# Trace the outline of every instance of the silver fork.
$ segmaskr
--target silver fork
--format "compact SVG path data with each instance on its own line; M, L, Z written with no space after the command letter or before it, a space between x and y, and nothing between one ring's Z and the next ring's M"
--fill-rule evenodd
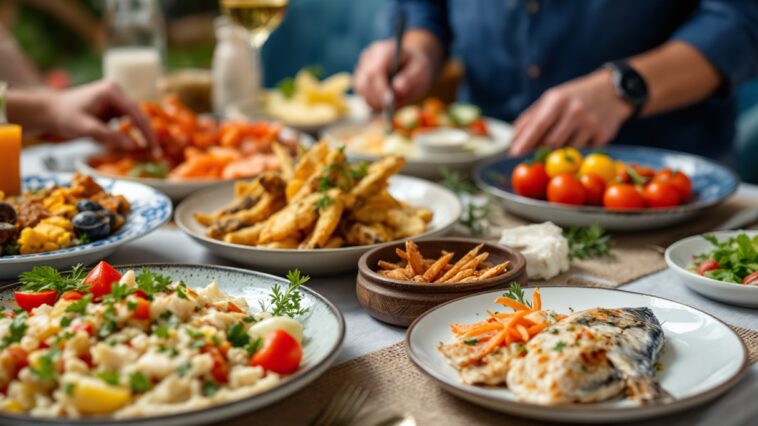
M319 413L310 424L312 426L348 426L353 419L364 406L369 395L369 391L357 385L349 384L340 389L323 409Z

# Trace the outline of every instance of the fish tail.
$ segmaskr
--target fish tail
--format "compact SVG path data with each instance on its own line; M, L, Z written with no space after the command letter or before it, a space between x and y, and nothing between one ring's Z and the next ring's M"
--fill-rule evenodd
M675 399L671 394L661 387L657 380L653 377L645 376L632 378L627 379L627 392L630 397L631 398L641 403L656 402L668 402Z

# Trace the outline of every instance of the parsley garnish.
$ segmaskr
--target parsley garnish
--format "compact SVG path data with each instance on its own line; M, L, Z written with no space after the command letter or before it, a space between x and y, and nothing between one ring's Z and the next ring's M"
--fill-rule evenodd
M191 365L189 362L185 362L176 369L177 373L182 377L188 372L191 367Z
M196 339L205 338L205 334L202 332L198 330L188 327L184 327L185 331L191 338Z
M151 389L152 385L148 378L142 373L138 371L129 375L129 381L130 387L133 392L142 393L146 392Z
M188 297L187 295L181 287L177 287L176 290L177 296L182 299L188 299Z
M126 284L121 284L115 283L112 285L111 292L103 299L107 301L117 302L123 300L128 296L136 292L135 288L128 288Z
M479 342L477 338L471 338L473 339L468 339L463 341L463 343L469 345L473 345Z
M154 273L144 268L143 268L139 275L136 276L137 287L141 290L151 299L154 294L167 291L171 281L170 277Z
M284 291L278 283L272 286L270 299L268 303L260 302L260 307L262 311L271 313L275 316L288 316L292 318L306 313L309 309L301 307L302 297L299 287L309 281L310 277L307 275L301 275L300 269L295 269L294 271L290 270L287 275L290 284Z
M54 380L57 375L57 373L51 354L47 354L39 357L37 362L38 366L36 367L30 367L30 371L40 380L44 382Z
M555 346L553 349L553 350L558 352L562 352L567 345L565 342L561 341L559 341Z
M26 320L28 316L25 312L16 316L12 321L9 327L9 332L5 335L0 343L0 349L4 349L14 343L20 342L23 337L26 330L27 329Z
M317 210L321 210L332 204L334 200L326 194L323 194L322 197L317 200L316 205Z
M263 339L259 336L255 341L251 342L245 346L245 349L249 356L253 355L254 354L261 348L263 343Z
M570 260L577 259L585 259L610 256L610 249L612 242L611 238L601 226L597 224L593 224L587 227L572 227L564 231L564 237L568 240L569 248L569 252L568 256Z
M210 380L212 381L207 381L203 383L201 390L203 395L209 397L214 395L218 390L218 384L214 381Z
M227 331L227 340L235 347L243 347L249 343L250 338L245 329L240 323L235 323L230 326Z
M73 383L69 382L65 384L64 389L66 395L71 396L73 395L76 385Z
M520 284L516 282L511 282L510 287L507 291L502 294L503 297L506 297L516 301L530 308L531 308L531 302L527 301L524 297L524 293L520 286Z
M58 291L61 294L66 291L73 290L80 290L82 282L86 274L82 265L78 264L72 268L70 272L62 274L55 268L48 266L34 266L31 271L24 272L20 275L19 280L22 285L20 291L27 292L38 292L52 290Z
M120 377L118 372L112 371L97 372L97 377L104 382L112 386L117 386L120 381Z
M129 300L131 301L127 301L127 309L130 311L134 311L137 307L138 304L136 302Z
M88 305L92 299L93 296L90 292L80 299L72 303L66 307L65 312L70 312L74 313L83 314L82 315L86 313L86 309ZM63 321L61 319L61 324Z
M69 317L63 317L60 321L60 326L61 328L65 328L69 326L73 320L73 318Z
M348 172L354 180L358 181L364 178L368 173L368 168L369 166L367 162L361 162L356 166L348 168Z
M153 327L153 334L161 338L167 338L168 336L169 329L168 324L164 323Z

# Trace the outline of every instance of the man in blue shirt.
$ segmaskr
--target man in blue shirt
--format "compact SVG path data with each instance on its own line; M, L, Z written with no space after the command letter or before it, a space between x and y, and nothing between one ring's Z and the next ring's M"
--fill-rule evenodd
M540 146L601 146L610 142L656 146L721 158L729 152L735 131L734 87L758 73L758 0L590 0L392 0L389 16L404 12L408 25L401 54L401 69L392 82L399 105L416 100L427 92L445 60L453 42L466 68L461 100L479 105L487 115L515 122L515 139L510 153L521 154ZM362 53L355 75L356 90L373 108L380 109L387 92L387 75L394 47L391 40L378 40Z

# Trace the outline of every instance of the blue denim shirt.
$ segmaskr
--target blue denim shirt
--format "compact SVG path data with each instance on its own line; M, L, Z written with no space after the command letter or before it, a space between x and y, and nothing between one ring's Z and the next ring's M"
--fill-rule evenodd
M733 89L744 80L758 74L758 0L395 0L391 0L389 9L391 17L401 7L407 16L408 28L422 28L431 31L448 47L452 46L465 65L465 79L460 96L462 100L479 105L487 115L511 121L550 87L591 72L609 61L628 57L654 48L670 40L679 40L694 46L717 68L726 82L715 94L703 102L671 112L628 122L623 126L614 143L656 146L696 153L722 159L730 150L735 131L736 110Z

